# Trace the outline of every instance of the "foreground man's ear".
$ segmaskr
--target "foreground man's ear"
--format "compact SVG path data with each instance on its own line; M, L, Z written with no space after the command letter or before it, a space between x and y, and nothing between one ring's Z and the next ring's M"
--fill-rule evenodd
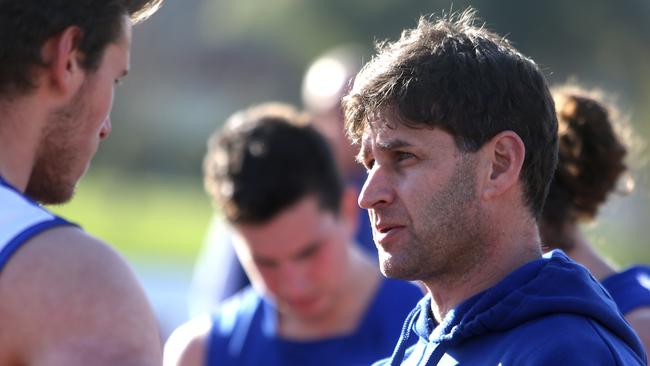
M487 161L487 168L484 177L485 178L481 195L484 200L491 200L505 193L519 181L522 168L525 157L525 146L519 135L512 131L503 131L495 136L487 143L481 149Z
M75 95L83 83L86 73L81 64L84 56L78 47L81 42L83 37L83 33L79 27L72 26L67 28L57 35L47 40L42 47L41 53L45 66L39 68L40 73L40 78L39 82L46 90L52 96L66 100Z

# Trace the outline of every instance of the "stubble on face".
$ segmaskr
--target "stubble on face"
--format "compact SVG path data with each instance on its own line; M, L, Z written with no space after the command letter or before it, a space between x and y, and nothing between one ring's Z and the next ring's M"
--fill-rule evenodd
M84 95L87 89L86 84L83 85L69 104L51 113L45 128L25 193L29 197L43 204L59 204L64 203L71 199L74 193L77 182L86 170L87 163L85 155L89 152L80 151L74 142L75 135L82 123L85 109Z
M77 182L86 171L92 157L95 153L100 139L105 138L110 131L110 125L104 126L112 105L114 83L125 76L129 67L129 53L131 38L131 22L128 16L123 15L123 34L114 42L107 45L100 64L96 70L87 72L83 83L69 103L51 112L47 119L45 128L42 133L29 180L24 194L44 204L55 204L67 202L73 195Z
M381 261L382 272L389 277L411 280L425 281L429 280L444 281L461 276L474 266L478 265L484 256L485 248L481 245L480 236L483 219L477 201L475 171L476 163L471 153L462 153L449 180L439 192L423 191L416 197L416 202L421 202L420 209L404 214L410 218L410 236L403 253L389 255Z

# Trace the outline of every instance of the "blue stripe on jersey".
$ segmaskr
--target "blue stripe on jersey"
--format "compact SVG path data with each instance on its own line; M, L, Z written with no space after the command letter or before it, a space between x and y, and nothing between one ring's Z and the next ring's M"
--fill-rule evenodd
M35 201L21 192L0 175L0 189L5 189L12 192L23 201L26 206L31 206L35 209L50 216L50 218L35 223L18 232L6 242L0 243L0 273L11 257L20 247L24 243L33 237L48 229L59 226L79 226L55 215L42 207Z
M0 252L0 273L11 257L23 243L40 233L48 229L59 226L77 226L59 217L56 217L49 221L41 222L24 230L5 245L5 246Z

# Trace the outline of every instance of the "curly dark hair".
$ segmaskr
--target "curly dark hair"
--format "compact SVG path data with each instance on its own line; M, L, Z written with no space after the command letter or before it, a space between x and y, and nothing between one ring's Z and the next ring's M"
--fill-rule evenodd
M71 26L78 26L83 33L83 37L77 46L83 54L82 67L90 71L96 71L107 45L117 40L121 33L123 17L128 15L134 23L144 20L160 7L164 0L0 0L0 74L0 96L13 95L29 92L34 86L32 71L35 66L44 66L41 51L43 44L49 39Z
M315 196L322 208L338 215L343 189L343 185L327 141L309 124L309 117L289 105L278 103L268 103L253 107L237 113L230 117L222 130L215 132L208 142L208 150L204 159L204 183L207 191L229 222L256 224L266 222L282 211L309 195Z
M344 99L346 129L353 140L358 142L369 121L379 117L393 119L411 128L439 128L453 135L457 146L462 152L475 152L498 133L507 130L516 132L524 143L526 151L521 180L524 185L525 202L534 217L539 218L547 191L557 160L557 123L553 101L545 77L534 62L520 53L505 39L476 24L475 11L471 9L432 21L421 17L417 28L404 31L398 41L378 45L378 53L362 70L356 78L352 91Z
M626 172L627 167L624 161L628 151L625 143L614 129L619 114L614 105L608 103L596 93L571 85L567 85L553 89L555 99L559 124L559 159L558 166L551 184L548 197L542 215L542 235L546 246L568 249L572 246L564 232L566 225L572 225L579 221L591 221L596 217L600 207L614 190L621 175Z

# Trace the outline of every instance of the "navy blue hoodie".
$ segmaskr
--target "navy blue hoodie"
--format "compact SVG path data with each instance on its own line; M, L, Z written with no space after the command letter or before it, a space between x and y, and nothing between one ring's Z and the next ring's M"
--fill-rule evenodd
M374 365L610 365L647 365L647 358L640 341L623 318L609 295L585 268L568 258L561 251L554 251L517 269L496 285L470 298L448 313L440 324L436 323L431 312L431 295L424 297L407 318L397 346L391 358L378 362ZM413 337L420 337L415 345L407 349Z

